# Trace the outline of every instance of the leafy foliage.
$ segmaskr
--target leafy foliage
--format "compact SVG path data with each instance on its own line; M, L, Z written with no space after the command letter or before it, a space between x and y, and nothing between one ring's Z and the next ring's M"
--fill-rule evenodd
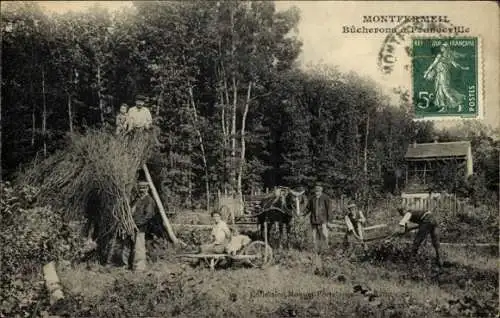
M12 186L8 183L1 183L1 189L0 208L2 219L0 226L0 238L3 243L1 249L1 293L0 314L12 317L19 315L23 316L32 314L38 304L46 302L43 283L40 276L41 267L50 261L69 260L76 260L82 256L82 241L76 231L63 221L62 214L47 207L33 207L34 199L40 191L36 188L29 186Z
M442 141L459 138L472 140L477 180L467 185L458 183L452 173L443 177L453 191L475 196L475 200L485 201L498 189L498 143L491 139L492 132L473 123L466 129L459 127L450 135L436 131L431 123L413 121L408 93L397 89L400 101L395 103L371 80L321 64L302 70L296 65L302 44L295 32L301 17L297 9L278 12L272 2L135 2L134 7L111 13L98 6L80 14L70 13L49 17L34 3L12 4L2 12L3 79L2 83L4 136L4 156L2 166L5 178L11 176L20 165L55 152L65 145L63 141L67 132L79 132L109 125L122 103L131 103L137 93L146 95L163 148L156 153L155 183L161 184L169 206L191 207L215 197L216 190L240 192L282 184L310 186L313 181L323 181L335 195L345 194L366 200L379 197L383 193L400 191L405 150L410 142L430 142L437 133Z

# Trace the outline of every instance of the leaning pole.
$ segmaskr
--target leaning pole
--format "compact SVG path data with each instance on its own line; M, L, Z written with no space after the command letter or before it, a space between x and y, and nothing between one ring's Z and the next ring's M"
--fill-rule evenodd
M177 238L169 221L166 215L164 208L152 179L148 168L146 164L142 166L145 176L152 192L153 197L159 209L160 214L162 218L163 224L171 241L176 245L180 244L184 246L187 245L182 241Z

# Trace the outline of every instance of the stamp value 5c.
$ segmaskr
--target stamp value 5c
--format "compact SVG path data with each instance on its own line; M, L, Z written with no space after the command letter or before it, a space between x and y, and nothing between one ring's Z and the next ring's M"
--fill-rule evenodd
M477 37L459 37L447 38L425 37L413 37L412 42L412 68L413 104L416 118L437 118L441 117L476 118L480 116L479 108L481 91L480 87L479 45Z

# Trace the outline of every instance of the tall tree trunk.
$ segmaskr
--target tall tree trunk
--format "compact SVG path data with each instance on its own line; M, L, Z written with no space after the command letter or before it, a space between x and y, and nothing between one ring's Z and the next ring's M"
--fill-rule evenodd
M364 159L363 164L364 180L363 191L363 195L364 203L368 205L368 169L367 165L368 155L368 141L369 133L370 115L368 112L366 121L365 132L364 148L363 155Z
M191 105L193 109L194 119L194 125L197 136L200 144L200 148L202 155L202 159L204 168L205 176L206 203L206 208L207 212L210 211L210 183L209 179L208 166L207 162L205 149L200 129L198 127L198 119L196 105L194 101L194 96L191 85L189 88L189 92Z
M68 100L68 114L69 130L72 134L73 132L73 125L72 108L72 98L70 93L67 94Z
M225 169L224 182L224 189L227 189L231 179L231 164L232 166L231 158L229 154L230 134L230 119L232 118L227 115L226 108L229 112L230 101L229 92L229 87L227 83L227 79L225 69L223 64L222 67L222 72L223 79L225 100L224 107L225 110L223 115L223 119L225 128L224 145L224 165Z
M42 92L43 104L42 125L43 145L43 149L44 157L48 156L47 155L47 115L46 102L45 81L45 74L43 66L42 68Z
M100 114L101 124L104 124L104 109L102 93L102 87L101 68L99 61L97 65L97 71L98 91L98 95Z
M231 78L232 82L233 102L232 112L231 135L232 140L231 145L231 180L232 190L234 195L236 184L236 127L237 107L238 93L236 77L236 64L237 62L235 58L236 47L235 38L235 14L234 9L231 5L230 18L231 42Z
M31 146L35 146L36 122L35 105L33 102L32 113L32 129L31 142Z
M192 199L193 188L192 183L192 144L190 139L188 142L188 151L189 155L188 164L188 196L186 202L187 208L191 209L193 200Z
M34 89L33 80L35 77L36 59L34 47L34 41L32 36L31 51L31 55L32 61L31 70L30 89L32 101L32 128L31 143L32 147L35 147L36 129L36 101Z
M366 180L368 177L367 159L368 155L368 145L370 118L370 114L368 113L367 115L365 131L364 150L364 161L363 170Z
M160 112L160 107L163 106L163 101L165 88L163 76L161 77L160 78L160 87L161 89L159 95L157 99L156 116L159 116Z
M245 155L246 147L245 136L246 120L248 113L250 101L252 85L252 81L248 85L247 94L244 111L242 119L241 128L241 150L240 155L239 170L237 178L237 191L239 199L241 204L243 203L242 186L242 181L243 169L245 162Z
M233 100L232 111L231 134L231 139L232 137L231 144L231 180L232 190L234 193L236 182L236 128L237 106L237 102L238 94L235 76L233 74L232 78Z
M36 126L36 105L34 89L33 82L34 75L32 72L32 77L30 81L30 88L32 103L32 111L31 115L32 119L32 127L31 142L31 146L34 147L35 146Z
M73 123L72 104L72 93L71 95L72 89L72 85L77 83L73 79L76 72L76 71L73 67L72 69L69 78L70 86L67 91L67 95L68 101L67 100L68 112L68 117L69 129L70 133L73 133Z

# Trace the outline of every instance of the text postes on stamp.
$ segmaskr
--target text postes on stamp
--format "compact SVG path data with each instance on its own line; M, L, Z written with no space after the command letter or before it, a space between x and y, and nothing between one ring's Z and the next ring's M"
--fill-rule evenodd
M460 118L480 118L480 100L481 90L480 86L479 47L479 41L477 37L457 37L447 38L425 37L413 37L412 42L412 70L411 74L414 111L417 118L424 119L438 118L447 119L451 117Z

